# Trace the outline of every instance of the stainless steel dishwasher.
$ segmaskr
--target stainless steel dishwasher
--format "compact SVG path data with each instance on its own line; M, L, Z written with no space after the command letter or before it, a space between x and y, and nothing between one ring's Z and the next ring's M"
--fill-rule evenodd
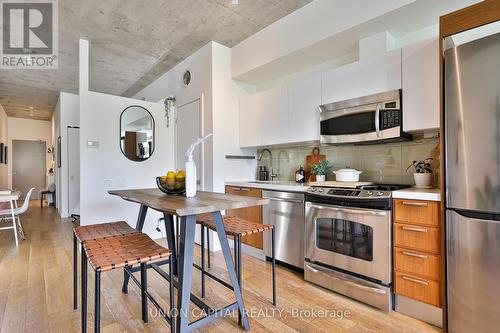
M284 263L303 269L304 261L304 237L305 223L304 200L304 194L293 192L269 191L262 191L262 197L270 199L271 203L263 207L263 224L271 224L275 226L275 241L276 259ZM265 233L264 252L267 257L271 257L271 233Z

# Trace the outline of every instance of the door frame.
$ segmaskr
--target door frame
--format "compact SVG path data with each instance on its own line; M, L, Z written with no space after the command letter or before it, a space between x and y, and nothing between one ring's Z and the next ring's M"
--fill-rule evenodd
M16 141L25 141L43 143L44 145L44 166L43 170L44 178L44 184L43 189L35 189L39 191L46 189L48 186L48 179L47 174L48 170L47 165L47 153L48 141L40 139L35 140L25 139L12 139L10 142L11 146L9 154L10 154L11 171L10 180L11 184L10 187L14 189L14 170L15 172L14 163L14 154L15 156L14 143ZM40 198L36 194L32 194L31 200L39 200ZM24 199L27 193L21 193L20 199Z
M175 118L174 135L174 163L176 167L178 164L177 155L178 157L178 143L177 139L178 129L177 124L178 114L178 110L182 107L186 106L190 104L198 101L200 109L199 121L200 125L200 131L199 135L200 137L205 133L204 110L204 92L198 97L193 99L185 102L181 104L175 108L175 113L174 120ZM200 183L200 187L203 191L205 188L205 179L204 175L205 169L205 143L202 143L200 148L200 165L196 167L199 168L201 177Z
M80 127L78 126L74 126L68 125L66 128L66 156L67 162L66 169L67 193L66 203L67 205L67 215L71 217L72 214L70 206L70 176L71 178L70 171L70 154L69 135L69 131L72 129L77 129L79 134L79 139L80 137ZM79 150L81 147L79 144ZM80 150L79 151L79 156L80 154ZM80 197L80 192L79 195Z

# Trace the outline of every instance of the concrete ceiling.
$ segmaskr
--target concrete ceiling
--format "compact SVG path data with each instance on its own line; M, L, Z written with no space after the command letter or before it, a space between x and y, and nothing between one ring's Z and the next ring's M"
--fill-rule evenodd
M59 2L59 68L55 70L0 70L0 101L9 116L45 120L50 120L60 91L78 93L78 39L84 37L91 41L90 58L91 69L90 76L90 86L91 90L117 95L132 96L193 52L211 40L230 47L234 45L282 17L309 3L312 0L239 0L239 4L232 4L233 0L166 0L162 1L106 0L64 0Z

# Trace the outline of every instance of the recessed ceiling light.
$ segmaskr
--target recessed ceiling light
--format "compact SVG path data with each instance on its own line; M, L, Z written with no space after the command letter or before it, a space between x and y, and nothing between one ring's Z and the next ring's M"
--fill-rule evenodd
M28 109L33 110L33 107L31 106L28 107L30 108Z

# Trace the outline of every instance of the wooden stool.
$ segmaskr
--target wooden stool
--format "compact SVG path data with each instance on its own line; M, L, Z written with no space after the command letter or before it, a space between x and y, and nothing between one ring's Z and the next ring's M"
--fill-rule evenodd
M82 332L85 333L87 328L87 261L95 272L95 313L94 318L95 324L94 328L95 332L100 332L100 281L101 273L118 268L123 268L135 264L140 264L141 268L141 290L142 320L146 323L148 322L147 299L148 299L147 284L147 262L162 258L170 258L171 251L159 245L145 234L141 233L128 234L128 235L94 239L83 242L84 251L82 253ZM173 323L173 296L174 298L172 279L172 263L169 259L170 317L171 323ZM174 325L171 325L172 333Z
M106 237L120 236L140 232L131 227L124 221L119 221L108 223L74 227L73 230L74 235L73 240L73 293L74 301L73 308L77 310L77 288L78 284L77 277L78 263L77 265L78 251L78 243L83 243L89 240Z
M241 257L241 237L252 234L261 233L271 229L272 237L272 275L273 297L272 303L275 307L276 303L276 274L275 251L275 237L274 226L272 225L261 224L248 221L238 217L228 216L223 216L223 222L226 233L228 236L232 236L234 240L235 262L236 271L240 288L242 288L241 275L242 262ZM199 214L197 217L197 223L201 225L201 246L202 250L201 255L201 259L202 297L205 298L205 262L204 255L205 251L204 240L204 229L207 228L207 239L208 237L208 230L212 230L216 231L215 221L214 220L212 214ZM208 257L210 259L210 248L208 243Z

